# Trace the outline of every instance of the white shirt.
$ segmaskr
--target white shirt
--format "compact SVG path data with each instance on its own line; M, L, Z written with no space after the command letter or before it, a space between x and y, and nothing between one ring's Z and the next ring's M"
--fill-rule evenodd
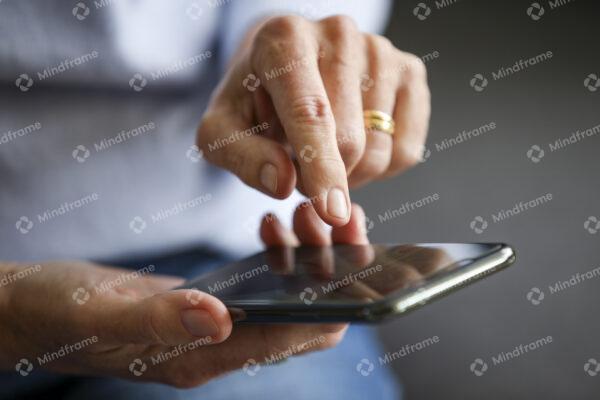
M269 14L298 13L316 19L333 14L346 14L355 18L362 31L382 30L390 3L384 0L305 1L231 0L182 1L88 0L74 4L58 0L32 1L23 0L0 2L0 177L0 248L3 260L43 260L61 258L107 258L164 251L202 245L242 254L259 248L257 229L262 214L274 209L286 220L300 198L298 194L285 201L274 200L246 186L230 174L208 165L193 148L196 127L226 62L251 24Z

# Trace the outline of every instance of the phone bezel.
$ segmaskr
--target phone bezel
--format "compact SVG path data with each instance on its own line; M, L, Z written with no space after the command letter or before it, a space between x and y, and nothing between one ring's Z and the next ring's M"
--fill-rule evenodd
M322 304L316 303L309 305L277 301L263 300L259 301L239 300L223 301L227 307L244 310L246 318L239 322L248 323L318 323L341 322L378 322L394 316L403 315L428 303L511 265L516 258L514 250L508 245L503 243L480 243L487 245L494 245L498 248L475 259L468 265L436 275L422 286L402 289L389 295L385 298L371 303L355 304ZM465 259L457 261L463 262Z

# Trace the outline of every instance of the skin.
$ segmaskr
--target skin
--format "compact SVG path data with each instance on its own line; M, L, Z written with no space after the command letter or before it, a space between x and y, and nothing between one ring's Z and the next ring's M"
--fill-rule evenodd
M364 212L350 202L348 190L377 179L396 174L419 162L427 130L430 106L425 67L419 58L396 49L386 38L359 32L351 18L337 16L314 22L295 16L281 16L264 21L249 32L216 90L199 126L197 142L207 160L234 173L245 183L275 198L287 198L296 186L310 201L299 207L294 216L294 232L287 231L274 217L266 218L259 230L266 246L309 244L324 245L334 243L367 244ZM17 362L24 358L31 360L87 338L96 337L96 342L66 356L34 368L74 374L111 376L164 383L183 388L196 386L225 373L241 368L249 359L262 360L274 353L319 338L318 344L297 353L320 350L334 346L342 339L347 325L270 325L234 326L229 312L216 297L194 290L169 290L183 282L175 277L146 275L100 293L94 293L94 287L104 281L111 281L130 271L78 261L41 262L41 270L2 287L0 291L0 368L13 371ZM368 109L380 110L394 117L396 128L393 136L383 132L365 132L361 113ZM151 366L149 357L200 339L206 344L163 363ZM30 266L18 263L0 263L0 276L9 276ZM231 141L227 140L233 133L267 123L262 132ZM149 366L139 377L129 371L129 364L138 357ZM78 287L93 293L84 305L77 304L71 296ZM291 71L268 80L264 73L290 64L294 65ZM262 83L252 91L247 89L249 73L259 77ZM329 234L324 222L334 227ZM214 143L229 143L215 149Z
M343 324L233 325L232 317L221 301L207 293L191 290L169 290L184 282L179 278L149 274L130 280L105 292L95 292L94 287L130 272L119 268L76 261L41 263L40 270L1 288L0 295L0 368L13 371L19 359L35 360L48 352L55 352L66 344L75 344L87 338L97 337L96 342L41 366L34 361L34 368L73 374L110 376L143 381L161 382L181 388L195 387L225 373L242 368L249 359L260 360L306 342L318 343L293 355L330 348L342 339L347 326ZM294 217L294 232L288 231L274 216L264 217L259 233L266 246L296 246L302 244L327 245L333 243L367 244L363 209L353 204L350 222L328 233L311 204L299 206ZM163 363L152 365L150 357L173 350L175 346L200 340L203 345ZM0 263L0 276L17 273L30 265ZM141 376L133 376L128 367L137 357L149 366ZM72 299L72 293L81 286L92 294L84 305ZM194 328L184 322L184 313L191 312L202 316ZM207 325L214 326L210 342L206 341Z
M320 219L333 226L343 226L349 219L349 188L356 187L377 179L394 175L419 162L427 132L430 109L430 101L425 68L419 57L398 50L386 38L360 32L350 17L335 16L314 22L297 16L280 16L265 21L249 33L216 91L198 129L197 142L207 160L234 173L245 183L275 198L287 198L296 186L312 201ZM393 135L379 131L365 132L362 112L369 109L380 110L394 117L396 127ZM257 133L234 140L219 148L213 146L237 132L266 123L268 128ZM247 88L250 74L260 79L260 86ZM292 66L274 78L271 70L277 71L286 66Z

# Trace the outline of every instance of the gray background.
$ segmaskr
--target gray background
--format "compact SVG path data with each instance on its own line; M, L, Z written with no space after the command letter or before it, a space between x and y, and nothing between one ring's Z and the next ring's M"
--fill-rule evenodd
M600 217L598 151L600 147L600 134L551 153L548 144L575 131L600 125L600 89L593 92L583 86L584 78L591 73L600 74L598 2L574 1L551 11L547 1L541 1L546 13L536 22L527 15L528 1L462 1L438 10L433 1L425 1L433 10L426 20L420 21L412 14L416 2L398 2L387 33L397 47L421 55L438 50L440 57L428 64L433 110L428 146L432 157L416 168L391 181L377 183L355 192L352 199L363 204L375 225L370 234L372 241L425 242L440 241L505 241L517 248L518 260L513 267L427 307L383 326L380 332L389 351L438 334L441 342L391 363L404 384L407 398L486 399L540 398L549 399L592 399L600 394L600 375L593 377L584 372L584 363L590 358L600 359L598 303L600 299L600 278L596 278L552 295L547 286L570 278L572 274L600 267L600 234L589 234L583 227L588 216ZM550 60L498 81L491 80L491 72L549 50L555 55ZM441 200L382 224L376 216L405 202L415 200L436 192ZM441 152L435 151L434 143L493 121L498 129ZM554 200L499 223L491 223L492 213L513 207L518 201L528 201L550 192ZM508 362L493 367L490 357L550 335L553 343ZM490 85L478 93L468 83L476 72L486 75ZM479 357L491 365L483 376L477 377L469 369L472 360ZM545 157L538 163L531 162L525 154L534 143L545 149ZM479 214L490 222L483 234L477 235L468 225ZM543 302L535 307L525 296L533 286L546 292Z

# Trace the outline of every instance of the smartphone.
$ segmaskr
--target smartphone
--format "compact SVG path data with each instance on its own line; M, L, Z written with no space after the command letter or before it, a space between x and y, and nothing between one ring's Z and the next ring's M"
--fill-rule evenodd
M211 294L222 300L227 307L237 309L235 314L243 314L243 322L255 323L362 322L375 322L403 314L510 265L515 261L515 253L510 246L500 243L435 243L412 244L335 245L327 247L274 247L187 282L181 288L194 288Z

